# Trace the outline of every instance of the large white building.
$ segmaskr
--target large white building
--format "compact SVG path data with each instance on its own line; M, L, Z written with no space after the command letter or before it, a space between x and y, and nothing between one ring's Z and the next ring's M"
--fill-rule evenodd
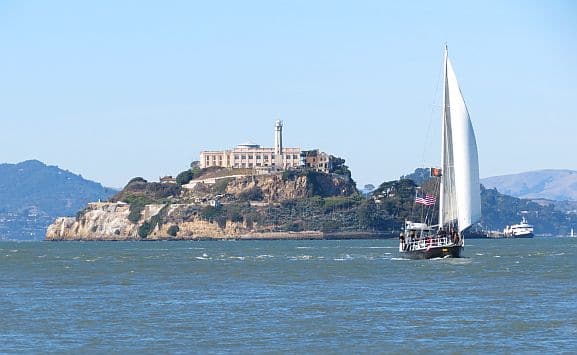
M271 148L264 148L257 144L251 143L245 143L239 145L233 149L221 151L202 151L200 154L200 167L205 168L215 166L230 168L259 168L282 169L294 168L301 165L301 148L284 148L282 142L282 121L279 120L275 122L275 145Z

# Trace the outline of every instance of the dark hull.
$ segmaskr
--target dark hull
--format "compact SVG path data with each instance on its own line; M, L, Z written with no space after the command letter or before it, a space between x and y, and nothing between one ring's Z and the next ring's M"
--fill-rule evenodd
M412 259L426 259L439 258L450 257L459 258L463 249L463 246L452 246L450 247L434 247L427 250L411 251L406 251L402 252L403 255L408 257Z
M527 234L519 235L515 235L514 238L533 238L534 236L534 234L533 233L529 233Z

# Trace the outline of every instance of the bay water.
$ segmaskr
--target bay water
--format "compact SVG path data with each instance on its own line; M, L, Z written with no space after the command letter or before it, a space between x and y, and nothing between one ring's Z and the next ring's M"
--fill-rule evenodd
M530 353L542 352L571 353L577 352L577 238L551 238L487 240L468 240L462 259L408 260L398 253L397 240L279 241L102 242L0 242L0 353L42 352L73 353L136 352L159 353L245 353L280 352L303 353Z

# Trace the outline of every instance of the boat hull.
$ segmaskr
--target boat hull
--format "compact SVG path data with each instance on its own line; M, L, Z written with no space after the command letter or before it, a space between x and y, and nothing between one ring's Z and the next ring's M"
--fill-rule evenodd
M433 247L427 249L407 251L404 251L401 253L411 259L422 259L443 258L448 257L459 258L464 247L453 245L455 246Z
M532 233L527 233L523 234L520 234L514 235L514 238L533 238L534 236L534 234Z

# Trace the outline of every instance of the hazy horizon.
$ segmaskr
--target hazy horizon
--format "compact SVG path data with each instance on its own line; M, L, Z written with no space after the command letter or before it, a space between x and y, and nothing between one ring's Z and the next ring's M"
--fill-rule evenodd
M481 178L544 169L577 170L577 160L567 161L568 152L577 151L577 109L573 103L577 97L577 5L570 1L531 3L520 1L465 4L457 1L397 3L366 1L352 3L310 2L223 1L214 3L176 1L165 4L141 1L82 3L70 1L0 2L0 39L3 44L0 116L4 124L0 162L13 163L35 159L118 189L136 175L153 181L164 175L176 175L199 157L200 150L225 150L249 139L264 146L273 146L274 120L284 120L284 146L321 150L346 159L359 186L392 180L417 168L439 165L439 112L442 53L445 41L470 113L477 137Z

